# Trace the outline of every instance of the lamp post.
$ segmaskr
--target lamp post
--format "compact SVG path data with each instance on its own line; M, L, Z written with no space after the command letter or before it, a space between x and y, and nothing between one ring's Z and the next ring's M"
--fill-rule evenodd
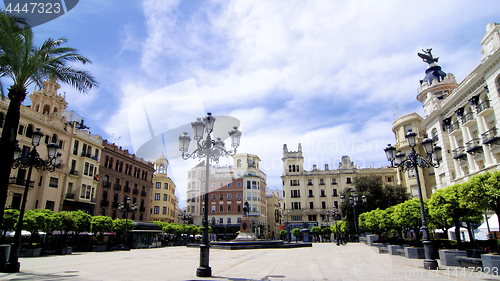
M183 226L185 226L187 221L187 224L189 224L191 219L191 215L186 213L188 212L184 209L181 214L179 212L178 219L183 222ZM185 243L187 245L189 236L187 235L186 234Z
M127 197L125 201L126 202L121 202L118 207L118 209L124 213L125 213L125 227L124 240L123 245L124 249L128 249L127 243L128 229L128 213L137 210L138 204L136 203L130 204L131 201L129 197Z
M332 211L332 215L334 219L335 225L335 234L334 234L336 241L337 246L339 246L340 245L339 240L338 234L337 231L338 226L336 226L337 223L338 211L337 207L334 207L334 210Z
M411 149L411 151L408 156L401 152L396 153L396 148L390 144L384 150L387 156L388 161L393 165L400 168L403 172L410 171L415 171L418 189L422 221L423 241L425 252L424 268L429 269L437 269L438 265L437 261L433 257L432 241L430 241L430 236L426 220L426 216L419 177L418 167L424 168L427 167L432 167L437 168L441 159L441 148L438 146L434 146L433 140L428 138L424 139L421 143L424 148L426 154L424 158L415 151L416 141L417 134L411 131L405 136Z
M352 206L353 206L354 217L355 235L355 242L357 239L358 233L357 220L356 211L356 207L358 204L358 196L353 189L352 191L351 189L351 195L348 203ZM366 203L367 198L366 197L364 194L362 197L362 203ZM342 195L341 198L341 203L344 203L345 201L345 196Z
M29 189L33 167L39 171L40 169L52 172L59 167L60 158L60 154L57 153L59 146L53 143L47 144L48 156L48 160L41 159L36 149L40 142L44 134L43 134L38 127L31 135L33 148L29 154L30 155L21 155L21 150L17 144L14 154L14 160L12 166L14 169L19 168L28 168L27 179L26 179L22 201L14 238L13 249L9 258L9 264L7 270L10 272L19 272L20 268L19 257L21 245L21 236L23 225L23 221Z
M207 116L203 118L203 121L199 118L191 124L193 130L194 138L197 143L197 148L191 153L187 153L191 139L185 131L179 138L179 149L182 153L182 157L185 161L190 158L197 159L195 158L202 159L205 157L206 170L205 193L205 198L204 202L205 206L204 215L202 222L202 229L203 233L202 238L202 242L200 246L200 266L197 268L196 277L211 277L212 272L209 266L209 250L208 227L208 214L209 174L209 161L211 160L218 163L219 157L224 156L232 156L236 154L236 150L240 142L241 132L235 127L229 132L232 142L232 149L228 151L225 148L224 142L219 138L214 141L211 137L214 128L215 118L208 112ZM206 131L206 137L204 141L204 134Z

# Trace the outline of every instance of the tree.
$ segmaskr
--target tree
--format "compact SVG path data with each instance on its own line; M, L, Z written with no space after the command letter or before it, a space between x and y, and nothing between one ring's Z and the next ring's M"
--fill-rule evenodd
M319 240L319 236L320 236L322 232L320 227L318 226L313 226L311 229L311 235L312 233L315 237L317 242Z
M135 227L135 225L132 220L126 219L115 219L114 221L113 219L113 224L112 231L118 234L123 235L126 231L130 231L134 229Z
M91 231L95 234L97 239L99 243L103 243L103 236L104 232L108 232L112 231L113 227L113 221L110 217L104 216L93 216L91 220Z
M75 235L77 236L82 232L90 232L91 230L91 224L92 216L83 212L84 211L78 210L80 211L74 212L74 214L76 223L75 230Z
M292 230L292 236L293 234L296 238L296 242L298 241L301 236L301 230L298 228L296 228Z
M4 213L4 218L2 226L1 224L2 237L2 241L4 241L6 234L6 232L14 229L16 223L17 223L20 211L16 209L6 209Z
M500 169L492 173L486 172L472 177L468 182L463 184L463 190L462 194L463 198L463 203L469 208L475 208L483 210L490 209L496 213L500 226Z
M9 106L6 114L0 142L0 191L0 226L2 223L5 203L7 198L10 172L19 122L21 105L28 93L27 87L34 84L42 89L44 79L57 79L62 82L70 85L78 91L85 93L89 90L97 87L97 83L92 75L85 71L76 68L71 64L77 62L85 64L90 62L87 58L79 54L75 49L63 46L67 41L64 37L55 40L50 38L46 40L39 46L34 46L33 31L27 26L21 26L3 11L0 14L0 77L8 77L12 79L12 84L8 90Z
M326 227L321 230L322 232L322 234L325 239L326 236L327 240L330 240L331 238L331 234L332 232L330 227Z
M286 230L282 229L281 229L279 233L279 235L282 241L283 240L284 240L287 235L288 234Z
M422 218L421 214L420 201L418 198L415 198L398 205L391 217L391 218L396 220L403 228L413 229L417 243L420 243L420 228L422 224ZM428 214L427 200L424 200L424 209L426 209L426 214Z
M30 239L32 243L36 242L39 237L39 231L51 232L53 228L53 221L54 213L49 210L43 210L38 209L34 210L30 210L26 211L23 220L23 226L24 230L31 232L31 239Z

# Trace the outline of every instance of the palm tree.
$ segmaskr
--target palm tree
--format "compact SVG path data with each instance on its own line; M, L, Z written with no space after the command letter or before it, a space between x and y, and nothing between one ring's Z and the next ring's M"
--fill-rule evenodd
M88 59L78 53L75 49L62 46L68 41L63 38L54 40L49 38L40 46L35 46L33 40L33 33L30 27L12 23L16 20L4 12L0 12L0 77L10 77L13 83L8 90L9 105L6 116L0 141L0 184L0 225L3 220L3 214L7 196L10 173L19 123L21 105L27 94L27 87L34 84L41 88L43 87L43 81L52 76L62 82L70 85L80 92L86 93L90 89L96 88L98 85L93 76L86 71L74 68L71 64L75 62L90 63Z

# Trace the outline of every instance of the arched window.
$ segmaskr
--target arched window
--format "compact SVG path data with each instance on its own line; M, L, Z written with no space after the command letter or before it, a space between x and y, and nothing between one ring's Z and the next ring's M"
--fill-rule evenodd
M52 144L53 143L57 143L57 139L58 139L56 134L53 134L52 138L51 139Z
M29 124L28 125L26 131L26 137L30 138L32 137L33 129L33 125Z
M294 165L292 165L292 171L295 172L296 170L296 166Z
M109 166L109 158L107 155L105 158L105 165L104 165L107 169Z
M49 114L50 112L50 106L49 105L45 105L43 109L43 114Z
M289 172L292 172L292 169L290 164L289 167Z
M238 159L237 162L237 167L241 167L241 159Z

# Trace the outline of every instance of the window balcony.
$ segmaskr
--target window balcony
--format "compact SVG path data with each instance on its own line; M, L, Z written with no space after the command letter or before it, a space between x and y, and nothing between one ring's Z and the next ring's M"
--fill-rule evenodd
M139 193L139 189L135 189L137 188L133 189L133 193L134 195L138 195Z
M65 199L74 199L75 198L75 194L71 193L66 193L65 195Z
M488 100L486 100L481 103L477 105L476 106L476 112L477 116L481 116L493 110L490 105L490 101Z
M78 171L74 170L70 170L69 174L71 175L78 176Z
M493 128L489 130L482 134L483 145L484 144L489 144L494 142L500 139L500 137L496 128L497 127L493 127Z
M124 188L124 192L130 192L131 191L131 187L129 186L125 186Z
M140 206L139 210L140 212L144 212L145 211L145 207L144 206Z
M117 201L113 201L112 204L112 208L118 208L119 203Z
M465 114L460 118L460 122L462 126L467 126L467 127L472 125L475 124L475 120L472 111L469 112Z
M473 155L475 151L482 150L482 148L481 139L477 138L471 140L466 143L466 151L471 154Z
M103 183L103 187L111 187L111 183L109 182L104 181Z
M18 185L18 186L22 186L24 187L26 183L26 180L21 178L11 177L13 178L9 178L9 184ZM32 188L34 188L34 181L30 181L29 187Z
M139 195L143 196L147 196L147 192L145 191L141 191L141 194Z
M464 147L458 147L452 151L453 159L458 159L465 158L467 155Z
M456 135L460 133L461 131L459 124L460 123L450 123L452 124L448 125L448 133L451 135Z
M109 201L105 200L104 198L103 200L101 200L100 204L102 207L106 207L109 206Z
M121 185L120 185L116 183L115 182L114 189L117 190L121 190L122 186L121 188Z

